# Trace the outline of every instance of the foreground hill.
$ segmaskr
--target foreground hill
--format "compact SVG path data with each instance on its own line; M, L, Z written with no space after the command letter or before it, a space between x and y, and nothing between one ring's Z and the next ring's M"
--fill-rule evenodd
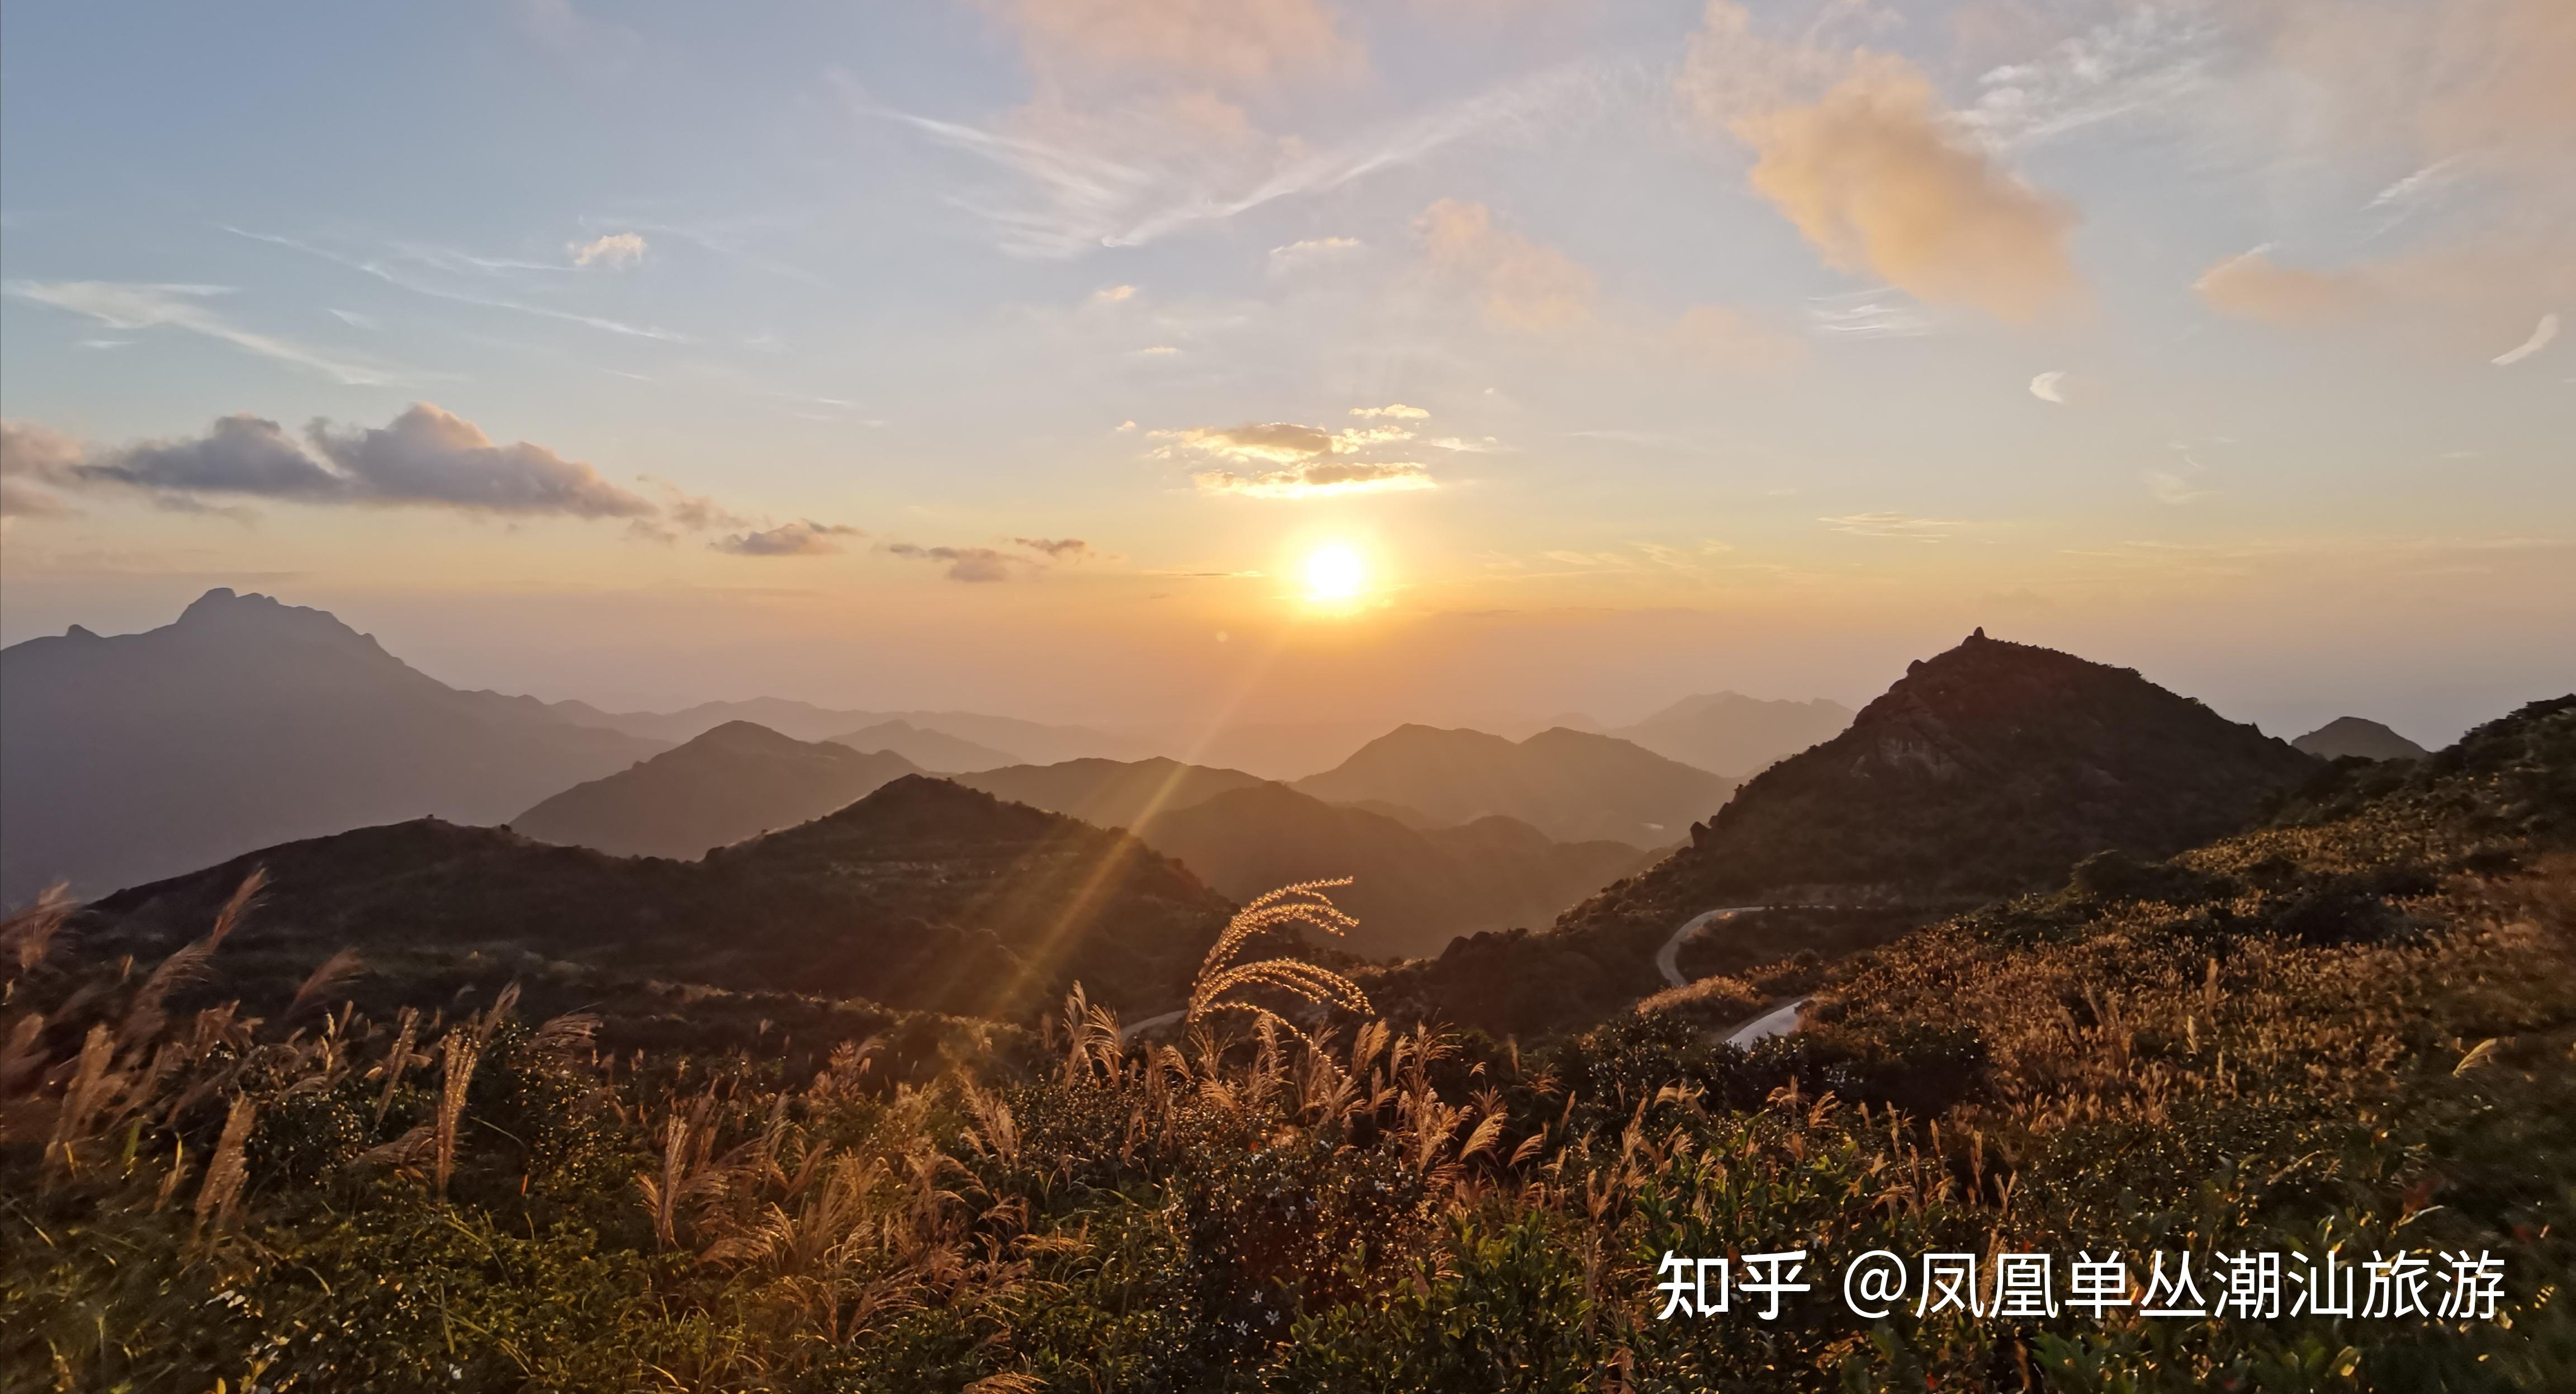
M79 629L0 650L0 902L19 904L59 877L85 896L198 867L265 845L425 814L463 822L496 822L569 785L613 772L662 749L657 741L574 724L535 699L453 689L411 668L330 614L218 588L191 604L170 626L108 638Z
M949 773L980 771L1019 763L1021 756L933 729L922 728L902 720L892 720L831 736L831 743L862 752L890 752L925 770Z
M1080 982L1109 1004L1155 1011L1176 1003L1230 907L1186 871L1132 838L923 776L905 776L827 817L716 851L699 862L623 858L536 842L507 830L420 820L272 847L193 874L125 891L88 909L74 930L106 952L162 953L204 930L216 907L257 866L271 875L257 914L226 948L227 961L314 963L345 946L386 972L412 947L486 945L730 989L784 989L965 1014L1014 1016Z
M889 752L864 753L837 744L800 742L751 722L729 722L624 771L567 789L509 820L512 830L540 841L587 847L619 855L694 859L713 849L773 830L791 828L848 805L894 779L922 771L912 762Z
M2322 759L2357 757L2376 761L2421 759L2429 753L2421 746L2380 723L2346 715L2291 741L2295 748Z
M1638 882L1626 902L1641 908L1705 907L1807 888L1804 898L1831 900L1990 896L2052 882L2083 856L2109 848L2158 857L2247 826L2274 797L2318 772L2316 759L2124 670L2043 648L1989 639L1980 631L1952 650L1915 664L1840 735L1751 779L1677 854Z
M1294 782L1293 788L1331 803L1354 804L1375 800L1415 810L1440 824L1465 824L1494 814L1514 818L1561 842L1613 840L1643 849L1675 842L1692 822L1721 805L1734 782L1611 737L1553 728L1516 743L1487 733L1406 725L1366 745L1335 769Z
M1564 909L1636 867L1646 854L1621 842L1558 843L1517 820L1494 815L1463 826L1419 831L1374 812L1332 805L1279 784L1259 782L1150 816L1134 827L1140 839L1181 861L1220 892L1244 901L1280 885L1349 876L1355 883L1333 893L1336 902L1360 923L1338 947L1366 957L1436 954L1456 935L1547 922Z
M1222 793L1267 783L1258 777L1238 770L1193 765L1163 757L1134 761L1080 759L1045 765L1016 765L963 775L957 782L1004 798L1075 817L1098 826L1132 828L1153 814L1186 808Z
M1567 912L1550 933L1460 945L1437 971L1448 984L1432 994L1463 1017L1518 1023L1578 1020L1660 986L1652 957L1672 931L1701 911L1785 900L1844 906L1953 908L2062 881L2077 861L2106 850L2157 858L2250 826L2327 765L2135 674L2050 650L1989 639L1980 632L1950 651L1917 663L1842 734L1757 776L1672 856ZM1528 986L1542 976L1559 985L1551 995Z
M1793 701L1756 699L1728 691L1685 698L1633 725L1606 732L1681 763L1741 779L1838 734L1848 726L1854 714L1849 708L1828 700Z

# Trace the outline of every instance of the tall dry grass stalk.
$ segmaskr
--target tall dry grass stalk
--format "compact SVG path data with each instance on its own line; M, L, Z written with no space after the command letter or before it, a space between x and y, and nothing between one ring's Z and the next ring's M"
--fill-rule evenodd
M1266 1004L1231 995L1262 990L1300 999L1321 1010L1338 1009L1365 1016L1373 1010L1364 992L1347 977L1319 965L1292 958L1270 958L1241 963L1233 962L1264 932L1301 922L1340 937L1356 926L1357 920L1336 908L1325 891L1352 884L1351 877L1297 883L1276 889L1249 902L1230 921L1204 959L1183 1019L1192 1025L1223 1012L1243 1012L1294 1035L1312 1047L1318 1043L1302 1029Z

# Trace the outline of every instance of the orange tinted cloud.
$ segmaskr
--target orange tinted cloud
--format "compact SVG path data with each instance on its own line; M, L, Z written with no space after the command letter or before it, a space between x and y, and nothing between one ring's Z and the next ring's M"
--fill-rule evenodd
M1750 184L1798 227L1831 266L1875 275L1924 300L1968 305L2007 320L2029 322L2077 298L2082 290L2065 245L2075 216L2064 204L2034 189L1953 130L1930 82L1906 60L1865 49L1835 50L1814 43L1778 44L1752 34L1748 12L1726 0L1714 0L1681 82L1696 107L1756 153Z
M1197 80L1255 87L1294 73L1343 74L1357 68L1361 50L1340 32L1330 11L1316 0L987 0L1015 23L1034 64L1056 71L1070 61L1101 69L1153 70Z
M2282 266L2260 250L2225 259L2209 269L2193 287L2211 309L2228 316L2281 325L2313 325L2347 319L2364 311L2377 297L2365 277L2352 272L2317 272Z
M1591 271L1563 253L1494 226L1491 211L1484 205L1443 198L1418 215L1416 226L1432 264L1478 288L1487 321L1501 328L1534 333L1564 328L1590 319L1598 281Z

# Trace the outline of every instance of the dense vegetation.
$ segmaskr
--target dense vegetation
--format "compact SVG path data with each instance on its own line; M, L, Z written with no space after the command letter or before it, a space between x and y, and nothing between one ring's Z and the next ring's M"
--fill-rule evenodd
M884 1040L853 1040L793 1063L762 1049L603 1050L582 1014L527 1024L506 997L467 1011L335 1008L329 975L266 1019L171 1004L264 913L257 901L212 912L213 932L155 966L101 971L52 945L58 912L12 921L0 1088L0 1369L16 1387L163 1390L517 1389L1116 1390L2542 1389L2576 1387L2576 952L2576 697L2530 708L2409 769L2345 768L2313 783L2275 824L2171 859L2097 855L2061 889L1958 916L1810 973L1815 1026L1747 1053L1715 1044L1685 1013L1658 1009L1529 1046L1377 1022L1346 997L1330 1023L1219 1011L1210 984L1331 991L1310 968L1203 973L1203 1018L1178 1047L1132 1043L1078 994L1023 1048L890 1059ZM1850 1316L1831 1288L1858 1252L2296 1249L2489 1251L2507 1266L2496 1320ZM1818 1287L1772 1322L1734 1315L1657 1321L1657 1260L1805 1246Z

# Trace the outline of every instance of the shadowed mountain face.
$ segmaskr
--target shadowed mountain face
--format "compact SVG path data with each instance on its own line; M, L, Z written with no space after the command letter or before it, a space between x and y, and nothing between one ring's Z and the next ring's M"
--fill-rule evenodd
M2376 761L2421 759L2429 753L2424 748L2382 724L2346 715L2291 741L2297 749L2322 759L2358 757Z
M1611 840L1642 848L1668 844L1723 803L1734 782L1611 737L1554 728L1517 743L1481 732L1406 725L1364 747L1335 769L1297 781L1293 788L1331 803L1354 804L1375 800L1417 810L1436 823L1456 825L1495 815L1516 818L1559 842Z
M884 752L863 753L837 744L801 742L749 722L730 722L619 773L578 785L543 801L510 821L512 830L544 842L582 846L620 855L694 859L718 847L769 831L790 828L840 809L896 778L922 771L902 756Z
M1846 732L1755 777L1682 849L1624 890L1573 911L1576 923L1643 916L1658 923L1804 886L1823 900L1975 898L2056 883L2081 858L2106 848L2159 857L2245 827L2275 798L2318 772L2316 759L2123 670L2055 651L1988 639L1980 631L1954 650L1912 664L1907 675L1858 714Z
M1686 698L1636 724L1607 732L1655 753L1698 768L1741 779L1842 732L1854 717L1850 709L1829 700L1793 701L1763 700L1726 692Z
M978 771L1020 763L1016 755L936 730L917 727L905 720L883 722L831 737L831 743L862 752L891 752L923 770L950 773Z
M1231 908L1184 869L1131 838L922 776L905 776L830 816L688 862L612 857L589 849L544 845L508 831L421 820L276 846L197 873L124 892L85 910L75 929L106 952L162 952L202 933L216 907L253 867L267 867L271 886L224 952L228 961L286 956L310 963L350 946L379 971L398 971L406 952L487 944L689 983L869 998L895 1006L1012 1018L1057 1000L1078 979L1096 1000L1133 1012L1174 1006Z
M1133 828L1150 815L1193 806L1215 795L1266 782L1242 771L1199 766L1159 757L1130 762L1086 758L1048 765L1017 765L964 775L957 782L1004 798L1077 818L1097 826Z
M170 626L107 638L79 629L0 650L0 901L19 904L59 877L89 896L217 861L257 846L425 814L467 822L495 822L566 786L620 769L661 749L659 742L574 724L535 699L452 689L407 666L329 614L217 588L194 603Z
M1524 823L1497 815L1460 827L1418 831L1379 814L1325 803L1279 784L1263 781L1155 815L1136 826L1139 838L1177 858L1221 892L1241 900L1295 882L1351 876L1356 883L1332 893L1337 904L1360 920L1358 929L1336 945L1369 958L1437 953L1457 934L1547 922L1566 907L1635 868L1646 854L1619 842L1556 843Z

